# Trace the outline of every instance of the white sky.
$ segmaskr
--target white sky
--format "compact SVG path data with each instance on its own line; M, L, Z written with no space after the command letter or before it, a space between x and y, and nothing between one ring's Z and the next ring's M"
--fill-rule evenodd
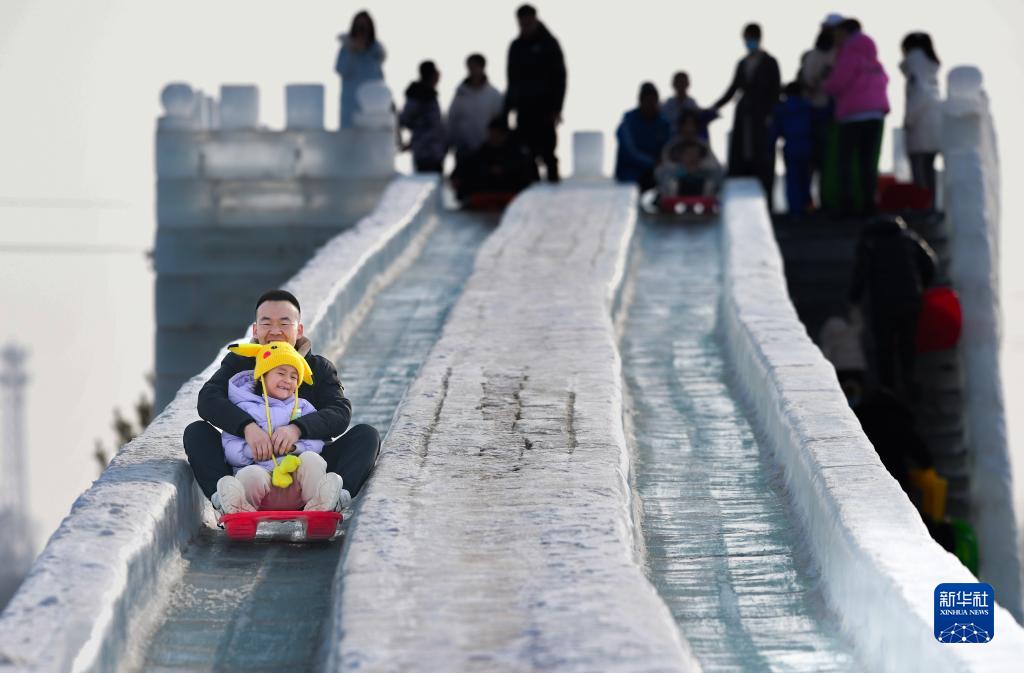
M0 92L0 286L3 290L0 343L15 339L31 348L27 453L29 457L31 502L42 543L97 472L90 454L95 437L110 443L111 408L128 408L145 388L144 376L153 366L153 275L142 251L153 246L153 134L163 84L180 80L215 93L221 83L259 83L263 122L275 128L283 124L283 86L292 82L321 82L327 86L327 126L336 126L338 81L333 71L337 33L345 31L355 10L369 8L388 53L384 74L399 96L423 58L433 58L442 72L442 99L447 105L467 54L478 50L487 56L493 83L503 89L506 48L515 33L514 10L520 0L371 1L358 4L307 0L302 3L228 0L58 2L54 0L4 0L0 5ZM1014 0L957 3L870 1L841 4L753 0L712 3L536 0L541 16L562 43L570 73L560 154L569 169L571 131L596 128L610 135L622 112L633 105L639 82L650 78L666 94L672 71L689 70L696 100L707 105L724 91L742 49L739 33L745 21L762 23L765 48L775 55L787 80L795 75L799 54L812 45L820 18L833 11L858 17L877 44L891 79L888 131L902 118L902 78L898 70L900 39L912 29L931 32L944 67L970 63L982 68L993 104L1003 166L1004 295L1007 333L1004 366L1011 420L1024 401L1024 322L1024 269L1012 266L1024 235L1015 225L1024 215L1024 198L1013 189L1024 177L1018 152L1024 147L1024 129L1017 119L1023 101L1024 49L1017 35L1024 19L1024 3ZM12 252L11 243L118 246L128 251L105 254ZM712 128L716 150L722 155L731 112ZM1024 430L1011 423L1012 438L1024 441Z

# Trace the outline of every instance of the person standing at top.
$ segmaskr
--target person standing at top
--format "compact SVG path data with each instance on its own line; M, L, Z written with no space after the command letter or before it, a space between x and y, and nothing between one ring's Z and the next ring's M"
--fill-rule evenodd
M847 18L834 29L838 49L834 66L829 76L823 84L823 90L834 98L835 116L839 126L839 162L840 216L874 214L874 197L877 185L877 165L882 136L884 118L890 109L886 92L888 77L878 58L876 46L872 39L863 33L858 20ZM859 201L855 198L855 183Z
M906 99L904 125L905 142L914 183L929 190L934 194L936 187L935 158L940 149L942 119L938 72L940 63L928 34L921 32L907 34L901 45L904 58L899 67L906 77Z
M447 147L447 136L441 112L436 88L441 74L432 60L419 63L419 79L411 83L405 91L406 100L399 116L401 127L411 130L411 139L407 147L412 151L414 165L416 172L442 173Z
M745 26L742 35L748 54L738 62L733 79L728 89L713 106L716 111L732 100L738 92L742 95L736 106L728 153L728 175L733 176L753 176L760 179L771 209L774 175L774 153L770 144L769 131L772 113L779 100L781 83L778 61L761 48L762 32L759 24L751 23Z
M488 137L488 129L491 121L503 113L504 99L501 93L489 83L485 70L487 61L483 55L474 52L466 59L467 76L458 87L448 113L447 124L449 145L454 148L457 166L482 146Z
M561 121L561 113L565 95L567 74L563 54L558 41L537 17L536 8L524 3L516 12L521 34L510 45L507 64L507 88L505 104L506 111L516 111L516 131L535 159L539 157L545 163L547 180L554 183L560 180L558 162L555 152L557 142L556 127Z
M771 145L774 153L778 139L784 139L783 155L785 166L785 183L788 212L793 215L801 215L807 212L811 205L812 125L813 110L798 80L785 86L783 99L777 105L773 118L771 133Z
M801 85L810 104L816 108L824 108L828 106L830 101L828 94L823 91L822 86L832 69L835 59L835 51L834 29L844 18L837 14L829 14L822 23L813 48L804 52L801 56L800 65L797 79Z
M680 114L684 109L699 110L699 104L688 94L690 79L686 72L680 71L674 74L672 80L672 87L675 95L665 99L661 106L661 113L673 129L677 128Z
M621 182L634 182L643 191L653 188L656 184L654 172L664 147L669 140L672 132L670 125L660 113L659 96L656 85L645 81L640 88L638 106L625 114L616 132L618 144L615 172L615 179Z
M835 59L834 29L843 19L839 14L829 14L823 22L813 48L802 54L797 79L801 86L812 109L811 148L811 175L818 174L819 196L824 193L824 177L829 134L833 116L830 97L824 92L822 85L830 73Z
M673 133L679 127L682 113L686 111L696 112L699 125L699 135L704 141L709 141L708 123L718 117L714 110L703 110L692 96L688 94L690 79L686 72L680 71L673 74L672 85L675 95L664 100L661 106L661 114L668 121Z
M354 117L360 108L356 96L358 89L366 82L384 80L382 65L386 55L383 45L377 40L374 23L368 12L360 11L354 16L349 32L338 37L341 43L336 62L335 70L341 77L340 129L351 128L354 124Z

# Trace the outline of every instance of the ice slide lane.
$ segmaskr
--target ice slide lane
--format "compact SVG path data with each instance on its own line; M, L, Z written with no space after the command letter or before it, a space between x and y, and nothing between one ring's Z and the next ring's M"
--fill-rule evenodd
M816 572L800 545L800 532L788 505L779 471L772 456L761 446L742 405L731 392L718 323L723 268L720 221L692 225L652 218L641 221L637 229L620 321L628 441L633 451L633 486L638 496L648 572L705 671L777 671L819 673L860 670L816 586Z
M332 600L331 584L338 564L342 542L340 538L327 545L230 543L221 533L206 527L182 553L185 567L181 580L172 590L165 618L149 643L140 669L149 673L299 671L314 670L320 650L321 629ZM400 398L436 339L448 313L472 267L477 248L495 226L498 216L445 212L417 260L375 298L373 306L342 352L331 354L339 364L341 377L355 412L354 422L371 423L385 435Z

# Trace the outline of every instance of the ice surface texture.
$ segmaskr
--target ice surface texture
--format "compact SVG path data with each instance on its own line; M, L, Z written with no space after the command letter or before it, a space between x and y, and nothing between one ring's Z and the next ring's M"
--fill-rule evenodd
M720 220L682 225L659 216L640 219L624 296L622 351L628 441L634 453L632 477L640 503L648 573L669 607L706 673L732 673L736 671L785 671L789 673L852 673L864 670L852 657L850 644L840 637L837 619L824 608L815 568L801 548L802 532L788 504L778 467L729 386L730 374L718 325L723 275Z
M329 671L697 671L670 615L637 563L622 421L620 366L610 314L635 222L635 191L605 183L589 187L566 183L557 188L535 186L514 201L498 229L480 249L475 268L442 333L396 413L376 471L353 518L338 582L345 584L336 611Z
M788 298L780 257L759 185L752 179L728 180L723 196L723 242L725 254L725 289L721 311L727 351L738 382L782 468L795 507L801 518L810 549L821 569L824 594L869 670L897 673L951 671L1019 671L1024 650L1024 633L1006 609L997 608L995 640L983 646L953 647L937 643L932 634L934 588L941 582L976 582L968 570L930 538L914 507L880 462L841 393L832 368L809 339Z
M199 387L217 368L223 352L207 369L188 382L145 432L122 450L101 477L77 501L32 568L27 579L0 618L0 671L55 673L66 671L114 671L131 635L130 627L145 610L149 597L157 593L161 569L198 530L204 505L180 446L184 426L196 419L195 400ZM435 220L436 178L399 178L390 185L377 210L330 242L286 285L308 306L304 324L319 350L351 331L353 308L362 304L362 298L419 237L420 230Z

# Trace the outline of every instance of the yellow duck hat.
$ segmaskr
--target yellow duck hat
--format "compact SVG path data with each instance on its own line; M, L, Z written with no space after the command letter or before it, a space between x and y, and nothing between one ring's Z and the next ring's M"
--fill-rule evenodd
M269 371L281 365L288 365L294 367L299 374L302 383L313 385L312 371L308 363L289 342L275 341L267 344L249 343L228 345L228 350L244 357L256 357L256 364L254 370L254 379L258 381Z

